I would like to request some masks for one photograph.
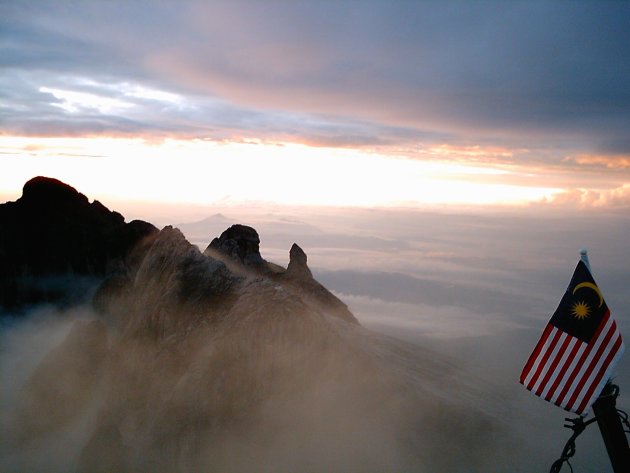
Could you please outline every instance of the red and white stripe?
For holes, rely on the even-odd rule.
[[[599,395],[610,376],[614,367],[625,349],[615,321],[610,316],[610,312],[606,311],[594,336],[590,342],[586,343],[548,324],[542,336],[521,373],[520,382],[536,395],[569,411],[581,414],[589,408]]]

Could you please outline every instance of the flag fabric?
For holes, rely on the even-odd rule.
[[[601,392],[624,350],[622,338],[599,289],[585,263],[581,260],[577,266],[570,283],[559,305],[546,327],[538,343],[529,358],[520,376],[520,383],[536,395],[564,409],[581,415],[590,408]]]

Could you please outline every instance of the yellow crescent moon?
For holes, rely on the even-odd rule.
[[[579,289],[583,288],[587,288],[591,289],[596,292],[599,297],[600,302],[598,307],[601,307],[603,303],[604,302],[603,297],[598,287],[594,284],[590,282],[583,282],[577,285],[576,285],[574,289],[573,290],[573,294],[575,294]]]

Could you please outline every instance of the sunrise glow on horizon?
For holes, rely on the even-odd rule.
[[[63,180],[88,195],[104,199],[206,205],[256,202],[283,205],[374,207],[379,206],[442,206],[519,207],[543,203],[577,208],[630,207],[630,143],[627,138],[627,80],[619,71],[630,63],[623,7],[608,5],[605,11],[587,4],[550,6],[522,3],[457,4],[394,2],[390,5],[367,1],[360,10],[350,2],[268,2],[146,2],[142,0],[123,6],[117,2],[45,3],[13,2],[3,6],[1,42],[3,72],[0,78],[0,195],[17,198],[25,181],[40,174]]]
[[[65,181],[85,193],[111,197],[116,200],[203,204],[257,202],[285,205],[352,206],[362,207],[377,206],[443,204],[493,205],[519,205],[551,197],[563,189],[533,184],[527,186],[510,182],[519,173],[495,166],[432,160],[418,160],[351,149],[314,147],[292,143],[234,142],[170,139],[154,142],[125,138],[41,138],[0,136],[0,148],[9,166],[0,178],[0,190],[14,192],[27,180],[36,175],[44,175]]]

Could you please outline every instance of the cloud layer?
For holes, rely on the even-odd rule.
[[[261,235],[261,252],[266,259],[285,265],[289,245],[295,240],[308,252],[308,262],[319,280],[339,292],[365,327],[413,342],[409,344],[397,344],[393,355],[421,381],[439,377],[435,394],[489,414],[500,429],[488,444],[480,445],[459,440],[459,434],[476,433],[475,425],[455,412],[447,410],[448,422],[459,419],[445,441],[436,436],[437,457],[452,458],[443,453],[445,447],[462,446],[466,463],[452,463],[435,471],[490,471],[494,468],[527,472],[547,468],[559,454],[569,434],[562,426],[565,412],[531,395],[518,384],[517,375],[566,286],[580,246],[589,247],[596,279],[622,331],[630,324],[627,268],[630,263],[626,245],[630,225],[625,214],[612,215],[559,212],[554,215],[525,211],[510,214],[485,212],[440,214],[415,211],[291,209],[229,208],[204,220],[178,226],[203,249],[210,240],[234,222],[253,224]],[[0,430],[6,429],[21,386],[44,355],[68,333],[70,321],[91,316],[83,309],[66,314],[35,314],[24,322],[0,331],[0,345],[7,354],[1,359],[0,369],[11,381],[0,388]],[[31,450],[15,449],[1,456],[4,466],[18,465],[11,470],[66,471],[86,438],[86,427],[82,424],[69,435],[54,435]],[[609,463],[596,428],[591,427],[581,437],[573,465],[585,471],[603,471]],[[622,358],[617,377],[621,387],[620,408],[627,410],[628,361]],[[470,465],[470,450],[490,464]],[[267,448],[270,465],[282,464],[283,459]],[[390,396],[375,407],[376,414],[391,404]],[[387,347],[375,336],[370,341],[382,349]],[[297,445],[296,452],[311,451],[309,445]],[[348,458],[347,443],[336,443],[345,449],[341,459]],[[494,442],[503,440],[510,444],[507,449]],[[440,369],[429,370],[423,360]],[[230,449],[228,457],[241,459]],[[488,434],[490,425],[480,430]],[[433,426],[430,419],[423,427]],[[312,468],[325,471],[336,468]]]
[[[245,222],[255,226],[261,236],[261,254],[269,260],[286,266],[288,249],[294,240],[307,252],[309,264],[317,279],[338,293],[365,327],[408,341],[446,357],[459,371],[455,376],[460,381],[473,377],[480,383],[491,412],[504,420],[518,437],[519,452],[531,458],[522,462],[512,453],[508,462],[516,472],[547,468],[558,456],[570,433],[561,427],[566,413],[532,395],[517,382],[518,374],[565,290],[577,261],[579,247],[588,247],[595,278],[623,333],[630,327],[627,236],[630,226],[626,213],[571,211],[564,209],[524,209],[519,212],[463,212],[441,213],[387,210],[268,210],[246,208],[222,209],[223,213],[195,223],[178,225],[201,248],[231,223]],[[608,468],[608,462],[597,429],[588,429],[581,438],[573,464],[589,472]],[[625,393],[630,389],[629,362],[624,357],[618,366],[616,381]],[[628,397],[618,399],[621,406],[628,405]]]
[[[5,132],[34,134],[129,133],[177,134],[219,138],[249,136],[340,146],[424,145],[428,143],[475,144],[550,149],[557,158],[574,151],[626,157],[630,151],[626,133],[630,115],[630,95],[626,82],[630,69],[629,5],[625,2],[474,2],[361,2],[360,9],[355,2],[133,2],[2,2],[2,127]]]

